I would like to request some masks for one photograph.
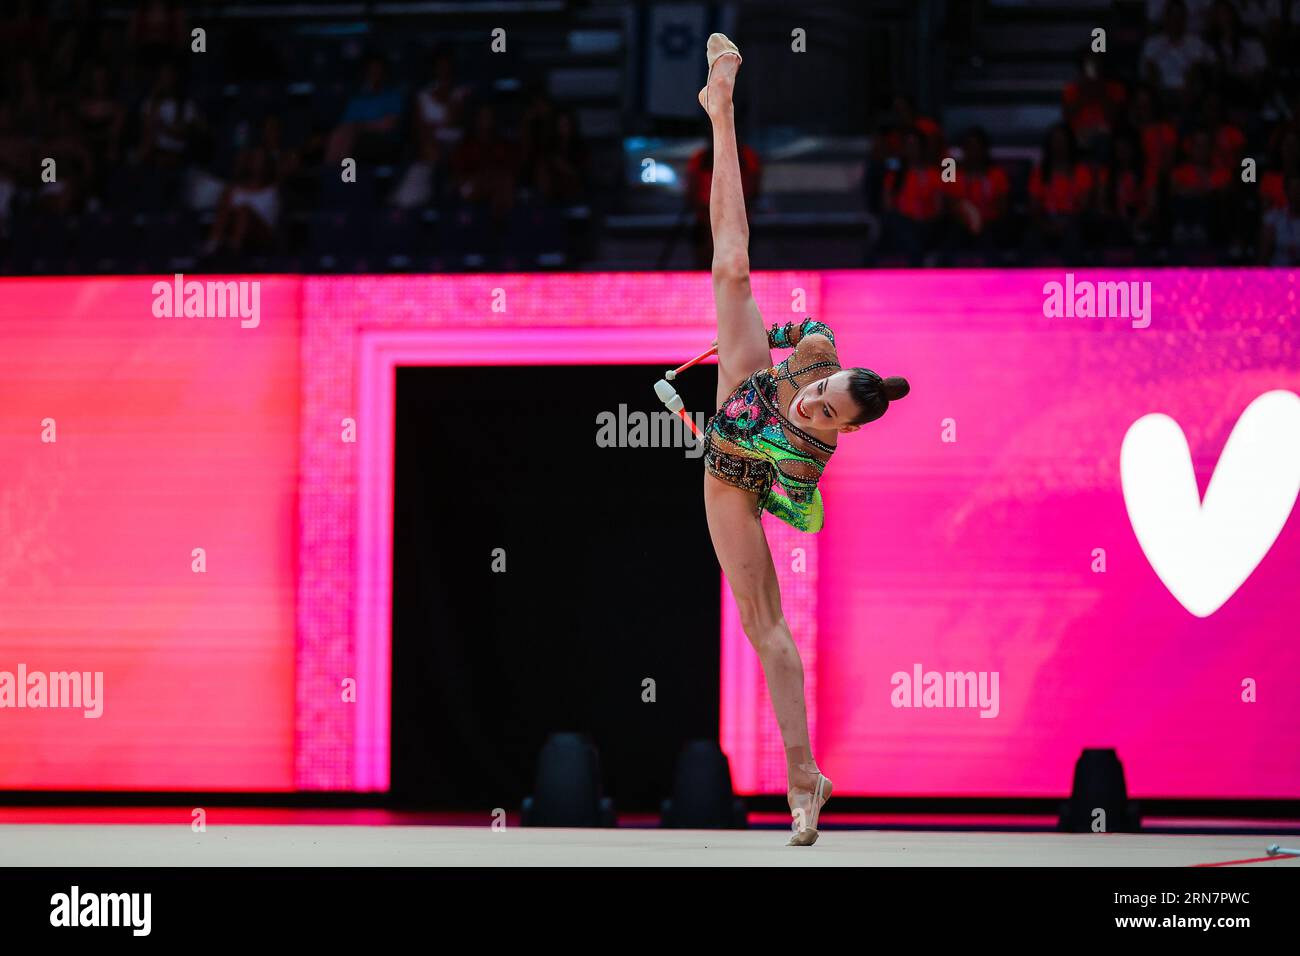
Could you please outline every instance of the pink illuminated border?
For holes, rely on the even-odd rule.
[[[705,273],[308,278],[304,280],[302,363],[303,412],[301,457],[296,779],[299,789],[386,790],[389,786],[394,425],[395,375],[399,366],[597,364],[674,364],[695,353],[714,336],[711,284]],[[760,701],[767,696],[760,667],[745,638],[724,581],[722,633],[722,713],[736,716],[719,729],[739,789],[744,790],[765,768],[785,766],[776,722]],[[767,525],[786,601],[786,612],[806,658],[810,720],[815,723],[816,536],[799,534],[773,522]],[[769,322],[785,320],[797,300],[803,313],[816,312],[820,279],[813,273],[768,273],[753,276],[754,293]],[[345,677],[356,679],[357,703],[340,706],[338,688]],[[341,441],[342,421],[355,418],[357,442]],[[791,572],[794,547],[804,548],[807,571]]]

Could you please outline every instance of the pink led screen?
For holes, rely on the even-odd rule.
[[[843,361],[909,377],[914,391],[879,422],[844,438],[823,480],[827,525],[817,536],[767,524],[791,624],[804,655],[815,752],[841,794],[1046,796],[1067,793],[1074,760],[1084,746],[1116,747],[1135,796],[1300,797],[1297,619],[1300,537],[1292,507],[1300,475],[1295,271],[1000,272],[772,272],[754,276],[755,292],[768,323],[813,313],[835,328]],[[261,320],[154,316],[151,278],[0,281],[0,703],[6,670],[103,672],[104,714],[0,707],[0,788],[386,790],[394,372],[400,364],[674,363],[713,337],[709,279],[704,274],[261,278]],[[721,735],[740,792],[781,792],[782,751],[758,666],[723,586]],[[1086,314],[1089,283],[1138,282],[1138,287],[1099,286],[1102,317]],[[346,679],[356,680],[356,702],[340,698]],[[1045,310],[1045,284],[1063,291]]]
[[[0,788],[147,790],[288,790],[294,788],[293,635],[298,414],[298,285],[295,278],[259,277],[256,327],[237,317],[158,317],[153,278],[0,280]],[[85,686],[64,684],[57,693],[33,694],[53,674],[79,674]],[[16,707],[17,698],[44,706]]]

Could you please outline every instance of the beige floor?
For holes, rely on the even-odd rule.
[[[0,866],[431,866],[982,866],[1174,866],[1262,857],[1268,843],[1295,846],[1296,839],[1248,836],[1095,835],[860,831],[825,831],[814,848],[785,848],[786,835],[778,830],[721,831],[507,829],[496,833],[487,827],[363,826],[259,826],[210,824],[206,833],[193,833],[186,825],[0,825]],[[1300,867],[1300,859],[1280,858],[1252,867]]]

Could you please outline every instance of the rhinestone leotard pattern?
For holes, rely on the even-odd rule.
[[[840,370],[831,329],[809,317],[797,326],[793,321],[767,330],[770,348],[795,348],[793,353],[776,366],[754,372],[734,390],[706,425],[704,462],[709,472],[723,482],[757,493],[757,510],[766,510],[800,531],[817,532],[824,523],[823,505],[817,483],[834,448],[793,425],[783,412],[799,389]],[[794,444],[796,437],[805,447]]]

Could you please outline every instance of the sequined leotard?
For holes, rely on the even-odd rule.
[[[808,317],[799,326],[792,322],[768,329],[769,348],[794,348],[794,352],[777,366],[756,371],[740,384],[706,424],[704,462],[709,472],[723,482],[758,493],[758,511],[765,510],[799,530],[812,533],[821,529],[824,518],[822,499],[817,484],[834,448],[793,425],[784,414],[795,394],[808,383],[818,381],[840,370],[832,331],[826,325]]]

